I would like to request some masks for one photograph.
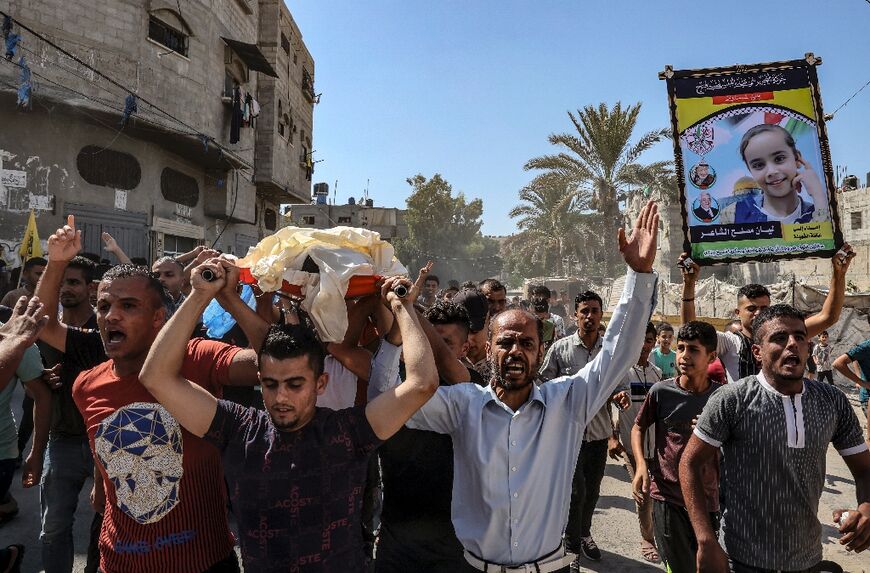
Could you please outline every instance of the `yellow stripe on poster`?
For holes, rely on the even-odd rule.
[[[818,222],[798,224],[782,224],[783,239],[786,241],[796,241],[833,239],[833,230],[832,223],[828,221],[826,222]]]
[[[790,109],[814,120],[815,115],[810,88],[797,89],[772,92],[773,99],[760,99],[735,103],[731,102],[719,104],[713,104],[714,98],[710,97],[686,98],[677,98],[677,108],[678,130],[681,134],[688,128],[714,114],[745,103],[753,103],[760,106],[769,105],[775,105]]]

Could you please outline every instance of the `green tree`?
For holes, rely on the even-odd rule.
[[[420,174],[406,180],[413,190],[407,201],[406,221],[409,235],[407,239],[396,239],[395,246],[397,255],[413,274],[429,260],[437,262],[434,271],[444,282],[452,277],[461,280],[480,279],[497,274],[502,269],[498,242],[481,234],[483,203],[480,199],[467,200],[461,191],[454,196],[452,186],[437,173],[429,179]]]
[[[578,248],[578,227],[583,209],[582,197],[572,191],[565,179],[551,172],[538,176],[518,193],[521,203],[508,212],[511,218],[518,219],[517,227],[520,231],[509,239],[506,245],[510,251],[511,270],[530,272],[536,266],[546,274],[561,276],[568,274],[563,264],[569,253],[573,254]]]
[[[672,162],[660,161],[644,165],[639,162],[641,155],[668,135],[667,129],[655,130],[642,135],[635,143],[631,142],[641,107],[640,103],[624,107],[618,101],[611,109],[603,102],[597,107],[590,105],[568,114],[575,132],[549,135],[549,142],[562,149],[557,153],[530,159],[523,168],[559,179],[577,196],[577,203],[600,215],[600,228],[594,230],[597,236],[610,237],[623,223],[620,209],[631,190],[644,187],[667,188],[672,171]],[[619,255],[614,249],[606,253],[607,271],[614,272],[619,263]]]

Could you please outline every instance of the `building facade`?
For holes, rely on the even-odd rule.
[[[405,209],[376,207],[372,200],[358,202],[354,201],[344,205],[330,205],[325,202],[325,197],[321,196],[320,202],[304,205],[292,205],[287,215],[291,224],[298,227],[324,229],[340,226],[348,226],[368,229],[380,233],[381,239],[391,242],[394,238],[408,238],[408,229],[405,219]]]
[[[314,62],[290,13],[281,0],[189,0],[183,3],[161,0],[100,2],[95,0],[12,0],[3,10],[14,19],[11,33],[21,35],[13,58],[0,61],[0,245],[8,266],[20,265],[17,253],[30,210],[35,212],[42,241],[73,213],[84,236],[84,251],[105,255],[99,236],[103,230],[111,233],[129,256],[148,259],[185,252],[201,244],[239,255],[281,225],[280,204],[309,202],[313,162],[311,156],[314,102]],[[30,71],[32,90],[29,106],[16,105],[25,67]]]

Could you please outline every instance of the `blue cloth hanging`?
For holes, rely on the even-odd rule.
[[[132,114],[137,112],[137,99],[135,95],[129,94],[125,99],[125,104],[120,125],[124,127]]]
[[[11,33],[5,37],[5,43],[6,51],[5,56],[7,60],[11,60],[15,56],[17,45],[21,39],[21,37],[19,34]]]
[[[19,77],[20,83],[17,94],[17,105],[28,110],[30,107],[30,99],[32,91],[31,71],[23,55],[19,60],[18,64],[20,68],[20,73]]]

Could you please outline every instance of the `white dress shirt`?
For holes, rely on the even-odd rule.
[[[629,269],[622,296],[605,333],[601,352],[580,371],[539,386],[532,384],[530,399],[515,412],[497,398],[491,386],[483,387],[472,384],[444,386],[408,421],[407,426],[451,435],[454,447],[454,470],[452,518],[457,536],[466,550],[479,558],[501,565],[519,565],[533,562],[559,548],[567,520],[572,479],[586,424],[604,405],[631,365],[636,363],[642,346],[646,327],[656,300],[655,293],[657,278],[654,274],[637,274]]]

